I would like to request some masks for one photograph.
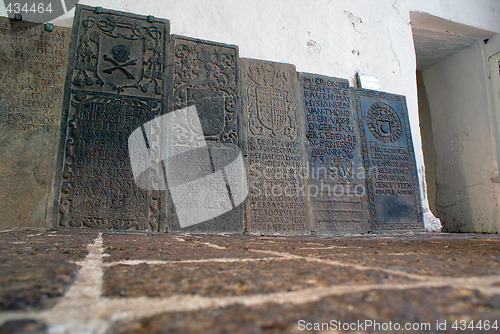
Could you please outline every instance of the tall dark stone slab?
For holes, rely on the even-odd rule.
[[[166,168],[169,188],[167,222],[170,231],[195,232],[218,232],[239,233],[243,232],[243,200],[246,195],[245,173],[241,151],[241,134],[240,127],[241,111],[238,46],[180,36],[172,36],[172,82],[170,86],[170,110],[173,114],[169,148],[173,151]],[[182,112],[187,106],[191,107],[190,112]]]
[[[248,174],[249,194],[245,204],[246,227],[249,233],[303,234],[312,232],[312,220],[308,194],[308,176],[304,126],[304,117],[299,96],[297,74],[293,65],[250,59],[242,59],[243,107],[243,146]]]
[[[161,213],[164,209],[163,193],[155,190],[144,190],[138,187],[132,174],[130,159],[128,155],[128,138],[134,130],[166,111],[167,93],[166,65],[169,51],[169,20],[160,19],[104,9],[77,5],[73,28],[73,36],[68,64],[68,72],[64,95],[64,105],[56,180],[54,187],[53,225],[57,228],[75,228],[126,231],[147,231],[156,232],[164,230]]]
[[[48,189],[52,183],[56,157],[56,147],[59,130],[62,95],[69,41],[71,32],[69,28],[54,27],[52,32],[44,30],[46,26],[0,18],[0,213],[0,228],[41,227],[48,227],[45,221]]]
[[[331,234],[362,233],[369,230],[366,212],[365,179],[366,175],[362,163],[357,117],[351,104],[351,94],[347,80],[306,73],[300,73],[300,83],[304,110],[310,175],[310,190],[314,216],[316,233]]]
[[[367,182],[367,192],[369,203],[369,217],[373,232],[410,231],[418,231],[423,230],[423,224],[418,179],[413,146],[409,124],[405,97],[388,93],[358,89],[354,89],[354,94],[363,146],[363,158],[365,169],[369,172]]]

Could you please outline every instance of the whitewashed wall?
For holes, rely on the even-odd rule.
[[[79,3],[171,19],[172,33],[239,45],[240,56],[295,64],[298,71],[310,72],[349,79],[353,86],[356,71],[378,75],[383,91],[406,95],[418,168],[422,185],[424,168],[419,127],[416,80],[416,63],[409,15],[409,11],[421,11],[460,23],[495,32],[500,32],[500,1],[495,0],[328,0],[84,0]],[[423,200],[426,226],[431,229],[436,227],[436,221],[430,213],[427,202]],[[54,24],[71,26],[73,11],[56,20]]]
[[[500,226],[496,220],[497,214],[498,194],[500,194],[500,183],[491,181],[498,172],[493,118],[487,112],[489,103],[488,92],[489,88],[484,77],[484,66],[481,45],[478,43],[450,57],[442,62],[423,71],[423,77],[431,109],[434,144],[436,155],[436,179],[438,180],[436,198],[436,209],[447,231],[476,232],[500,232]]]

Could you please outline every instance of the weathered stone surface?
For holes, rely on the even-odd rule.
[[[366,213],[365,178],[361,156],[361,149],[356,115],[351,104],[351,95],[348,80],[307,73],[299,73],[302,98],[305,115],[305,123],[309,161],[311,203],[312,201],[316,233],[332,234],[338,234],[368,232],[369,228]]]
[[[128,260],[151,260],[178,261],[184,261],[206,259],[243,258],[257,258],[266,257],[269,255],[242,249],[227,249],[224,247],[214,247],[204,244],[205,240],[199,237],[183,236],[181,240],[177,236],[165,234],[151,235],[125,234],[107,234],[103,236],[105,244],[109,246],[105,248],[106,255],[105,261],[110,262]]]
[[[238,296],[276,293],[284,291],[296,291],[313,287],[347,284],[358,284],[405,283],[412,281],[407,278],[374,270],[366,271],[326,265],[319,266],[314,262],[306,262],[299,260],[280,259],[271,261],[264,259],[253,261],[243,261],[235,263],[171,263],[160,266],[144,264],[132,267],[124,265],[118,265],[107,268],[104,274],[103,295],[111,297],[168,297],[176,295],[197,295],[209,297]],[[159,277],[163,278],[156,284],[150,284]]]
[[[487,321],[489,330],[477,329],[470,332],[487,333],[497,331],[498,325],[500,295],[484,294],[476,290],[446,287],[442,288],[420,288],[393,291],[377,290],[324,297],[316,301],[298,304],[288,303],[264,303],[257,305],[233,305],[216,309],[210,308],[187,312],[174,312],[164,313],[138,320],[116,322],[107,333],[180,333],[196,334],[201,332],[246,334],[251,333],[274,333],[278,334],[301,333],[340,333],[344,332],[369,333],[402,333],[405,325],[415,326],[416,330],[407,331],[414,333],[432,333],[436,332],[450,334],[469,331],[467,327],[472,321],[474,325]],[[460,331],[451,327],[457,322]],[[441,326],[446,320],[446,327]],[[438,330],[437,323],[442,324]]]
[[[70,28],[54,27],[52,32],[45,31],[44,26],[25,22],[11,21],[6,18],[0,18],[0,183],[0,228],[41,227],[48,227],[45,222],[47,193],[52,182],[56,155],[56,146],[59,130],[63,85],[65,74]]]
[[[243,151],[246,158],[246,166],[248,171],[249,193],[245,206],[246,229],[252,233],[281,233],[288,234],[309,233],[312,229],[312,220],[307,187],[307,164],[304,127],[304,117],[299,96],[297,74],[293,65],[249,59],[242,59],[243,105]]]
[[[37,310],[50,308],[54,305],[58,297],[61,297],[73,282],[79,267],[75,262],[83,259],[87,253],[87,244],[95,238],[97,234],[88,234],[84,233],[74,234],[59,232],[46,232],[36,233],[32,231],[18,231],[16,232],[5,232],[0,234],[0,255],[1,261],[0,268],[0,310]]]
[[[205,332],[226,333],[303,332],[298,326],[301,319],[307,322],[353,322],[371,320],[383,323],[448,322],[448,333],[458,332],[451,327],[455,320],[490,321],[490,329],[476,329],[489,334],[500,315],[499,235],[426,233],[334,236],[312,235],[288,236],[234,235],[180,235],[132,233],[92,233],[15,231],[0,233],[0,307],[0,332],[39,332],[43,331],[90,332],[196,333]],[[434,327],[423,332],[439,331]]]
[[[358,89],[354,89],[355,100],[363,148],[363,161],[367,175],[367,192],[369,207],[369,218],[372,230],[377,232],[392,231],[412,231],[424,230],[418,181],[413,146],[409,124],[405,97],[387,93]]]
[[[170,111],[177,114],[173,117],[172,132],[170,139],[174,157],[168,161],[166,169],[169,190],[167,219],[169,231],[196,232],[224,232],[235,233],[243,231],[243,211],[242,202],[246,193],[241,145],[240,124],[241,115],[238,46],[230,45],[179,36],[172,36],[172,81],[170,87]],[[178,111],[192,105],[196,111],[184,113]]]
[[[70,53],[64,99],[63,119],[61,123],[61,138],[54,191],[53,226],[60,228],[77,228],[111,230],[137,230],[157,232],[163,230],[161,211],[164,204],[163,193],[155,190],[140,189],[135,183],[128,154],[128,138],[134,130],[166,111],[167,96],[166,91],[165,65],[168,57],[169,21],[104,9],[100,14],[93,7],[77,6],[73,29],[74,42]]]

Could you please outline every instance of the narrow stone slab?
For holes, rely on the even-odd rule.
[[[165,68],[168,56],[169,28],[168,20],[85,6],[77,5],[73,28],[73,41],[68,64],[68,73],[64,95],[64,105],[56,179],[54,187],[54,203],[52,219],[54,227],[126,231],[147,231],[156,232],[164,230],[162,219],[163,192],[152,189],[142,189],[136,184],[128,151],[129,136],[144,124],[165,112],[167,103]],[[150,154],[145,134],[144,155]]]
[[[316,233],[329,234],[366,233],[369,229],[366,212],[365,173],[362,162],[357,118],[351,104],[351,95],[348,80],[307,73],[300,73],[300,81],[303,105],[305,111],[307,146],[309,158],[310,182],[310,188]]]
[[[10,20],[2,17],[0,21],[0,177],[0,228],[41,227],[49,227],[45,222],[47,194],[53,179],[56,156],[56,146],[59,130],[62,95],[69,41],[71,32],[69,28],[53,27],[53,32],[46,31],[44,26],[27,22]]]
[[[308,176],[304,126],[304,117],[299,96],[297,74],[293,65],[250,59],[242,59],[243,105],[243,148],[246,159],[246,165],[248,173],[249,193],[245,206],[246,227],[249,233],[308,234],[312,229],[312,220],[308,194]]]
[[[369,216],[371,227],[374,232],[407,231],[419,231],[424,229],[423,225],[418,178],[415,161],[413,145],[409,124],[405,97],[388,93],[358,89],[354,89],[354,94],[363,147],[363,159],[365,168],[368,172],[367,185],[367,192],[369,204]]]
[[[196,232],[220,232],[239,233],[243,232],[243,202],[247,192],[241,145],[240,125],[241,113],[238,46],[230,45],[180,36],[172,36],[172,71],[170,91],[171,132],[168,137],[172,157],[166,165],[166,171],[169,191],[167,219],[169,231]]]

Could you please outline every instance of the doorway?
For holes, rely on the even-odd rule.
[[[498,169],[494,127],[488,81],[488,72],[484,54],[484,43],[494,36],[491,32],[449,21],[426,13],[412,12],[410,15],[417,62],[417,82],[421,136],[424,157],[427,197],[431,212],[440,219],[445,232],[498,232],[496,216],[500,188],[492,182],[492,177]]]

